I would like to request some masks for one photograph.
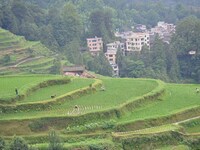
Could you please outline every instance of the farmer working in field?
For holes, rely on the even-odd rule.
[[[200,92],[199,88],[196,88],[196,93],[199,93]]]
[[[18,89],[16,87],[15,90],[16,95],[18,95]]]

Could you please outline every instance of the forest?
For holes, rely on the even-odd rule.
[[[117,39],[113,36],[115,31],[126,31],[136,24],[143,24],[150,28],[155,26],[159,20],[164,22],[176,24],[176,32],[173,36],[169,44],[164,43],[157,37],[154,43],[151,47],[150,52],[145,46],[140,54],[135,53],[128,56],[123,56],[119,49],[117,56],[117,61],[120,71],[120,77],[145,77],[161,79],[170,82],[200,82],[200,52],[199,48],[200,38],[200,1],[196,0],[181,0],[177,1],[171,0],[88,0],[42,0],[0,0],[0,27],[9,30],[15,34],[25,36],[27,40],[40,41],[53,51],[60,54],[60,59],[67,59],[73,64],[84,64],[90,70],[103,75],[111,76],[112,72],[108,62],[103,54],[93,57],[87,52],[81,52],[79,51],[87,49],[86,42],[86,38],[95,36],[102,37],[105,45]],[[189,55],[188,51],[196,51],[196,55]]]

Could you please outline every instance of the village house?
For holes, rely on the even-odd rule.
[[[136,25],[131,28],[133,28],[135,32],[147,32],[147,28],[146,25],[138,24],[136,24]]]
[[[70,76],[75,76],[87,78],[96,78],[94,75],[87,71],[85,66],[81,65],[76,65],[72,66],[64,66],[62,67],[63,75]]]
[[[87,47],[89,48],[89,52],[90,51],[92,55],[98,55],[101,50],[102,52],[103,48],[103,43],[102,38],[95,37],[93,38],[87,38]]]
[[[125,50],[125,44],[120,42],[121,41],[115,41],[115,42],[107,44],[106,47],[107,45],[107,50],[105,54],[105,55],[109,62],[112,67],[113,71],[113,76],[119,76],[119,69],[117,64],[116,63],[116,57],[117,51],[120,49],[123,53]]]
[[[126,54],[130,52],[139,52],[141,51],[143,46],[145,45],[150,48],[150,37],[149,32],[131,32],[124,34],[124,36],[122,36],[122,38],[125,42],[125,50]]]
[[[73,65],[75,66],[64,66],[62,69],[64,75],[76,76],[80,76],[82,74],[84,74],[82,73],[86,70],[85,66],[79,65],[81,66],[77,65]]]
[[[109,50],[113,50],[113,49],[117,51],[119,49],[121,49],[123,52],[125,49],[125,44],[120,42],[121,41],[115,41],[115,42],[107,44],[106,47],[107,45],[107,52]]]
[[[175,33],[176,27],[174,24],[170,24],[163,22],[159,21],[161,22],[158,22],[156,27],[152,28],[151,27],[150,33],[151,39],[151,43],[153,43],[155,36],[158,35],[160,39],[162,39],[164,42],[169,43],[171,38],[172,34]]]
[[[113,70],[113,76],[118,76],[119,75],[119,71],[118,67],[116,63],[116,59],[117,49],[112,48],[114,49],[109,48],[105,54],[105,55],[111,66]]]
[[[111,50],[107,50],[107,53],[106,51],[105,55],[108,60],[110,64],[116,64],[116,56],[117,50],[113,49],[114,50],[109,49]]]

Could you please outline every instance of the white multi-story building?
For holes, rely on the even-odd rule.
[[[110,64],[116,64],[116,55],[117,51],[113,49],[114,50],[109,49],[111,50],[107,50],[107,53],[106,51],[105,55],[108,60]]]
[[[139,52],[141,51],[143,46],[146,45],[148,47],[150,47],[150,37],[149,32],[129,32],[129,33],[124,35],[123,37],[122,35],[122,39],[126,40],[125,41],[125,51],[128,52]]]
[[[107,50],[105,54],[105,55],[113,69],[113,75],[115,76],[119,76],[119,69],[117,64],[116,63],[116,57],[117,51],[120,49],[123,53],[125,50],[125,44],[120,42],[121,41],[115,41],[115,42],[107,44]]]
[[[107,51],[112,50],[114,50],[116,51],[120,48],[123,52],[125,49],[125,44],[120,42],[121,41],[115,41],[115,42],[107,44],[106,47],[107,45]]]
[[[103,50],[103,43],[102,38],[94,37],[96,38],[87,38],[87,45],[89,49],[89,51],[90,51],[92,55],[96,55],[101,51]]]
[[[114,49],[110,50],[112,49],[108,50],[107,51],[105,54],[105,55],[109,62],[113,70],[113,76],[119,76],[119,69],[117,64],[116,63],[116,55],[117,51]]]

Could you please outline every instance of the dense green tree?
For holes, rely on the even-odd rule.
[[[129,61],[128,65],[127,66],[128,77],[130,77],[139,78],[144,76],[145,67],[143,62],[138,60],[139,61]]]
[[[156,76],[153,78],[159,78],[165,80],[167,79],[167,72],[166,67],[167,69],[166,58],[167,58],[166,55],[166,50],[167,50],[162,40],[157,36],[155,39],[154,43],[151,48],[151,66],[154,71]]]
[[[121,49],[122,48],[119,48],[116,55],[116,62],[118,66],[119,70],[119,76],[122,77],[126,76],[126,71],[127,67],[126,62],[126,58],[123,53]]]
[[[176,52],[178,59],[179,66],[180,70],[180,74],[182,78],[191,78],[197,81],[199,81],[199,62],[200,64],[199,57],[200,51],[199,47],[200,37],[200,20],[197,18],[193,16],[189,17],[188,17],[179,22],[176,29],[177,29],[176,33],[173,38],[172,41],[171,45],[173,45],[173,51]],[[192,55],[188,53],[191,51],[193,51],[196,53]]]
[[[96,72],[96,73],[107,76],[112,76],[112,68],[108,61],[103,52],[100,52],[99,55],[94,56],[92,59],[91,61],[91,59],[87,62],[88,66],[89,69]]]
[[[55,61],[54,59],[53,65],[50,69],[50,73],[53,74],[61,74],[61,64],[60,60],[56,59]]]
[[[70,62],[74,64],[83,64],[83,59],[81,55],[79,41],[75,39],[69,43],[67,43],[69,44],[65,46],[64,50],[67,57]]]
[[[71,3],[66,3],[64,7],[62,13],[64,29],[60,32],[62,32],[66,35],[64,37],[66,38],[67,42],[73,41],[75,39],[79,39],[80,37],[81,32],[82,28],[81,19],[77,11],[75,6]]]
[[[102,37],[104,42],[107,43],[111,41],[113,37],[112,28],[112,13],[108,10],[110,9],[106,9],[102,10],[96,10],[91,13],[90,18],[90,23],[91,21],[90,28],[91,36],[95,36]]]
[[[23,1],[19,0],[17,1],[13,1],[11,8],[12,7],[11,9],[16,18],[18,18],[19,22],[20,21],[24,20],[26,16],[29,16],[29,12],[26,6],[27,5],[24,5]]]
[[[167,67],[167,71],[168,77],[169,77],[171,81],[177,82],[180,77],[180,73],[179,64],[177,56],[176,51],[173,47],[173,45],[172,45],[167,49],[166,53]]]

